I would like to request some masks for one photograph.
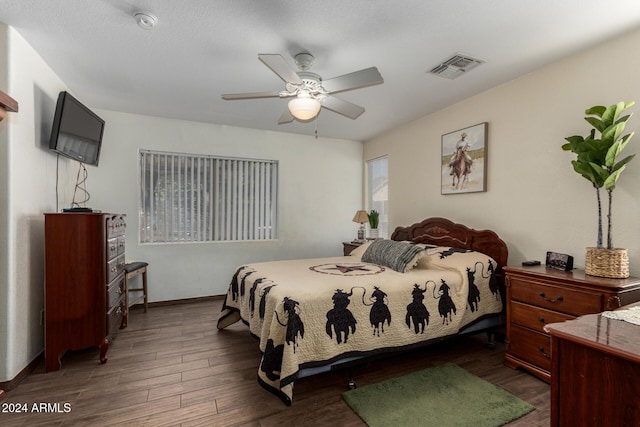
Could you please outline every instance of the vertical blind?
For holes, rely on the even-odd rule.
[[[277,238],[277,200],[278,162],[271,160],[242,159],[140,150],[140,241],[144,243],[165,242],[238,241],[254,240],[271,240]]]

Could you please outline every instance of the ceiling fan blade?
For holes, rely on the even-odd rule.
[[[226,100],[246,99],[263,98],[276,97],[280,97],[280,92],[276,91],[271,92],[258,92],[244,93],[222,94],[222,98]]]
[[[354,120],[360,116],[365,110],[363,107],[357,105],[332,96],[325,96],[321,101],[322,107],[326,108],[332,111],[345,116]]]
[[[370,86],[384,83],[383,78],[376,67],[369,68],[347,74],[322,81],[322,87],[330,93],[334,93]]]
[[[288,108],[286,108],[278,120],[278,124],[283,124],[292,122],[294,119],[293,115],[290,112]]]
[[[301,84],[303,82],[295,71],[280,54],[259,54],[258,56],[261,61],[268,67],[286,83],[289,82],[297,84]]]

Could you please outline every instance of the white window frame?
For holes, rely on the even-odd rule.
[[[278,161],[156,151],[150,150],[139,150],[139,214],[140,220],[139,243],[166,243],[276,240],[278,233],[277,221],[278,181]]]
[[[388,154],[375,158],[366,161],[366,201],[367,211],[369,212],[373,209],[377,210],[379,214],[379,219],[378,236],[382,238],[389,238],[388,227],[388,184],[389,180],[388,167]]]

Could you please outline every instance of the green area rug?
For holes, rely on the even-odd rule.
[[[462,426],[484,427],[493,426],[500,426],[524,415],[536,408],[499,387],[473,375],[454,364],[446,364],[348,391],[343,393],[343,397],[350,407],[371,427],[435,426],[439,427]]]

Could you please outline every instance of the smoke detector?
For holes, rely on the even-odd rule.
[[[474,58],[468,55],[460,53],[456,53],[451,57],[430,70],[427,72],[450,79],[454,79],[462,75],[484,63],[485,61],[480,59]]]
[[[158,21],[157,17],[150,12],[142,11],[136,11],[133,15],[136,20],[137,24],[142,28],[148,30],[154,28]]]

